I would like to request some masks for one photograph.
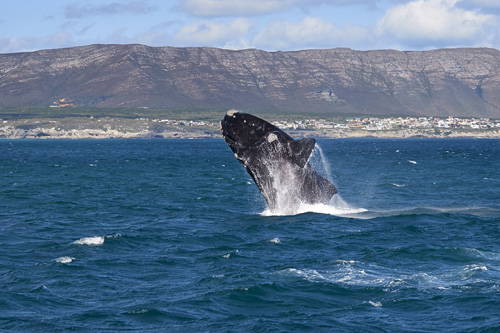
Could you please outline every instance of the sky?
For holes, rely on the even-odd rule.
[[[388,49],[405,50],[424,50],[457,47],[485,47],[500,48],[500,0],[169,0],[0,0],[0,53],[10,53],[96,44],[142,44],[153,46],[201,47],[205,46],[232,49],[256,48],[268,51],[287,51],[344,47],[359,50]]]

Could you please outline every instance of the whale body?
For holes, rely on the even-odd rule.
[[[310,204],[323,203],[328,203],[337,190],[331,182],[321,176],[313,169],[308,160],[315,147],[316,142],[312,137],[299,140],[295,140],[279,128],[262,119],[247,113],[243,113],[233,110],[229,110],[221,122],[220,127],[224,139],[233,152],[235,157],[245,168],[251,176],[260,190],[270,210],[283,209],[296,206],[302,203]]]

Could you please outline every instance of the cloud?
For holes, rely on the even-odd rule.
[[[477,10],[467,9],[458,6],[461,0],[414,0],[397,4],[389,8],[383,16],[375,23],[370,26],[355,25],[349,24],[337,25],[323,18],[313,17],[306,17],[296,23],[281,19],[270,22],[251,39],[253,47],[269,50],[294,50],[308,48],[321,48],[348,47],[358,49],[365,49],[392,48],[407,50],[465,46],[477,47],[481,46],[494,47],[499,45],[500,25],[498,18],[490,14],[485,14]],[[486,2],[489,0],[468,0]]]
[[[252,24],[250,20],[243,18],[238,18],[227,22],[221,22],[207,21],[197,22],[183,26],[177,33],[174,38],[178,42],[187,45],[205,46],[212,45],[222,45],[229,48],[232,45],[243,44],[242,46],[248,45],[244,37],[247,36]]]
[[[251,16],[264,14],[279,11],[288,10],[295,4],[296,0],[255,0],[251,1],[245,0],[185,0],[181,7],[185,11],[195,16],[208,17],[218,17],[241,16]]]
[[[373,9],[380,0],[255,0],[251,1],[247,0],[184,0],[180,6],[182,10],[192,15],[200,17],[232,17],[236,16],[243,17],[248,17],[287,11],[296,8],[306,11],[310,8],[318,7],[322,5],[335,6],[351,6],[362,5]]]
[[[497,0],[463,0],[463,3],[466,5],[471,6],[491,8],[500,8],[500,2]]]
[[[0,38],[0,53],[21,52],[29,51],[33,51],[43,49],[57,48],[66,47],[74,44],[72,35],[64,32],[59,32],[49,35],[40,36],[34,37],[22,37]]]
[[[153,27],[147,31],[131,36],[127,35],[128,29],[123,27],[116,30],[109,36],[105,40],[106,43],[133,44],[137,43],[152,46],[161,46],[170,45],[173,38],[167,28],[174,23],[170,22],[165,22]]]
[[[95,15],[109,15],[126,14],[124,13],[139,15],[143,14],[147,14],[157,10],[156,6],[149,5],[146,1],[132,1],[124,3],[112,2],[107,4],[99,5],[81,5],[80,3],[76,3],[66,6],[65,11],[65,16],[72,19],[77,18],[77,19]]]
[[[491,39],[492,30],[499,24],[493,15],[482,14],[476,11],[462,9],[456,6],[459,0],[417,0],[404,4],[395,6],[389,9],[383,17],[377,21],[375,29],[377,36],[391,38],[396,42],[403,45],[423,48],[466,45],[474,45]]]
[[[253,40],[253,44],[260,48],[275,50],[279,49],[286,50],[304,48],[324,48],[343,47],[347,46],[351,47],[358,43],[367,39],[369,33],[367,28],[361,26],[347,25],[340,27],[330,22],[325,21],[321,18],[307,17],[296,23],[281,20],[277,20],[267,25]]]

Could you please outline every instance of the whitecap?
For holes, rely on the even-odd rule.
[[[382,303],[381,302],[377,302],[369,301],[366,303],[369,304],[375,307],[382,307]],[[362,302],[365,303],[367,302]]]
[[[121,237],[121,234],[120,233],[116,233],[114,234],[113,234],[105,236],[105,238],[111,239],[115,239]]]
[[[486,266],[482,265],[478,265],[474,264],[472,265],[468,265],[462,269],[465,271],[486,271],[488,270]]]
[[[239,250],[237,249],[235,250],[230,252],[223,255],[222,254],[222,258],[228,259],[229,258],[234,254],[237,255],[239,254]]]
[[[317,282],[338,283],[348,285],[364,286],[385,287],[395,278],[386,272],[378,271],[377,267],[373,270],[367,271],[359,266],[358,264],[354,265],[349,261],[345,261],[345,263],[339,263],[335,269],[331,270],[319,271],[312,269],[300,269],[290,268],[281,272],[302,278],[311,282]]]
[[[396,187],[405,187],[405,185],[394,183],[392,183],[390,184]]]
[[[73,242],[73,244],[81,245],[98,246],[102,245],[104,243],[105,237],[103,236],[95,236],[93,237],[85,237],[80,239]]]
[[[212,278],[216,279],[220,279],[225,277],[225,275],[223,274],[219,274],[215,275],[212,275]]]
[[[298,276],[306,280],[325,280],[327,279],[315,270],[313,269],[308,269],[302,270],[300,269],[290,268],[286,270],[283,272],[289,273],[293,275]]]
[[[408,160],[408,162],[413,164],[417,164],[417,162],[412,160]]]
[[[262,216],[290,216],[302,214],[307,213],[314,213],[337,216],[344,217],[353,217],[357,214],[362,213],[368,211],[363,208],[357,208],[350,205],[343,200],[339,195],[335,195],[332,199],[329,204],[320,204],[322,203],[315,204],[301,203],[295,207],[284,207],[277,209],[272,210],[268,208],[261,213]]]
[[[276,237],[271,239],[268,241],[271,243],[277,244],[281,243],[280,239]]]
[[[357,264],[361,263],[359,261],[349,260],[343,260],[339,259],[341,260],[335,260],[333,263],[341,265],[350,265]]]
[[[53,260],[56,262],[66,264],[71,263],[75,258],[67,256],[62,256],[64,257],[60,257]]]

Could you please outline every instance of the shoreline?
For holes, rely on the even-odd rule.
[[[159,132],[147,130],[122,132],[117,130],[99,130],[93,129],[63,130],[51,130],[41,128],[23,129],[7,129],[0,127],[0,139],[9,140],[17,140],[26,139],[30,140],[65,139],[75,140],[86,139],[93,139],[97,140],[110,139],[203,139],[218,138],[222,139],[222,136],[218,130],[210,130],[197,128],[189,129],[173,129],[166,131]],[[500,130],[478,131],[435,131],[413,130],[404,129],[404,130],[385,130],[367,132],[363,130],[300,130],[284,131],[294,139],[308,138],[329,139],[368,138],[391,139],[404,139],[427,138],[441,139],[452,138],[491,139],[500,139]]]
[[[59,119],[49,118],[34,118],[4,121],[0,123],[0,139],[146,139],[179,138],[183,139],[192,138],[200,139],[211,138],[221,138],[218,122],[208,122],[201,125],[191,122],[185,122],[181,125],[177,124],[167,124],[145,118],[75,117],[64,117]],[[287,134],[296,139],[308,137],[319,138],[375,138],[394,139],[417,138],[481,138],[500,139],[500,128],[484,129],[425,128],[409,128],[374,130],[369,130],[358,128],[324,128],[320,129],[283,129]]]

